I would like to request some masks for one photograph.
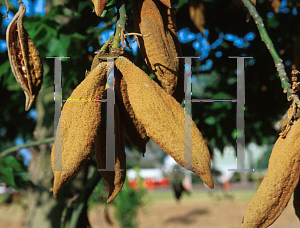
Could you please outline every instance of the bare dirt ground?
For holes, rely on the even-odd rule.
[[[242,220],[247,207],[250,201],[237,201],[223,198],[223,196],[219,195],[220,199],[215,198],[211,199],[201,200],[195,195],[192,197],[186,197],[182,199],[182,202],[178,203],[172,198],[156,200],[146,209],[146,214],[140,211],[138,216],[139,228],[220,228],[241,228]],[[119,228],[118,222],[114,218],[114,208],[110,206],[109,211],[110,217],[114,225],[112,226],[106,222],[103,215],[104,208],[103,206],[99,206],[92,211],[89,215],[90,220],[93,228]],[[271,228],[299,228],[299,221],[294,212],[294,209],[291,200],[287,207]]]
[[[193,192],[190,196],[184,195],[181,202],[177,203],[171,193],[167,197],[154,200],[143,210],[139,210],[138,218],[139,228],[225,228],[240,228],[243,216],[250,201],[242,198],[242,196],[231,194],[232,198],[228,197],[224,197],[223,193],[218,192],[211,196],[206,192],[199,193]],[[19,204],[12,204],[9,206],[0,205],[0,227],[17,228],[26,228],[25,221],[26,212]],[[112,205],[109,205],[109,217],[114,225],[109,225],[104,218],[104,206],[100,205],[92,209],[89,213],[89,218],[93,228],[119,228],[118,222],[114,217],[114,209]],[[299,227],[299,221],[294,212],[291,199],[287,207],[271,228],[294,228]]]

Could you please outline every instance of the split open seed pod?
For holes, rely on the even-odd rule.
[[[18,83],[24,91],[26,98],[25,110],[28,111],[32,105],[34,100],[38,94],[42,84],[43,78],[43,67],[39,52],[34,45],[29,35],[23,26],[23,18],[25,14],[26,9],[24,5],[20,4],[19,10],[12,20],[7,29],[6,38],[8,50],[8,54],[12,71]]]

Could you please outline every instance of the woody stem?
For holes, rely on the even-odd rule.
[[[124,29],[125,29],[126,18],[126,14],[125,3],[122,1],[120,1],[120,4],[117,4],[121,7],[118,7],[119,15],[119,19],[116,24],[115,36],[114,43],[112,47],[115,48],[120,48],[121,46],[120,42],[121,40],[121,30]]]
[[[105,52],[108,46],[108,45],[112,43],[114,39],[114,37],[112,34],[109,38],[101,48],[100,50],[104,52]]]

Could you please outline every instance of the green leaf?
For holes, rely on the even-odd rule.
[[[108,7],[116,3],[116,0],[113,0],[109,2],[106,6],[107,7]]]
[[[18,172],[22,172],[26,171],[26,167],[23,164],[23,162],[17,159],[13,156],[9,156],[4,158],[4,163],[9,167],[13,168],[14,171]]]
[[[207,124],[210,125],[214,125],[216,121],[215,118],[216,117],[211,116],[207,118],[203,121]]]
[[[237,137],[237,130],[236,129],[232,132],[231,137],[234,139],[238,138]]]
[[[77,10],[80,14],[81,11],[87,7],[91,7],[89,8],[93,9],[93,4],[92,6],[91,1],[87,1],[83,2],[81,0],[78,5],[78,10]]]
[[[55,6],[51,7],[49,12],[44,16],[42,17],[41,22],[41,23],[49,19],[51,19],[59,15],[63,15],[63,12],[64,6],[60,5]]]
[[[188,3],[188,0],[179,0],[178,5],[175,11],[175,15],[177,13],[180,8],[184,5]]]
[[[2,76],[7,76],[7,75],[10,71],[10,61],[8,60],[6,61],[2,64],[0,66],[0,80]]]
[[[227,93],[223,92],[219,92],[217,93],[214,95],[213,95],[212,99],[233,99],[235,98],[231,95]]]
[[[152,73],[150,73],[149,76],[151,79],[155,79],[157,77]]]
[[[5,164],[1,163],[3,164],[0,164],[0,182],[4,182],[5,183],[9,186],[11,186],[17,189],[18,189],[18,188],[15,182],[14,177],[13,169],[10,167],[5,167]]]
[[[223,134],[222,128],[220,124],[217,124],[216,126],[217,130],[216,128],[217,132],[217,137],[221,137]]]
[[[49,56],[67,56],[66,50],[64,46],[62,45],[61,40],[56,39],[56,38],[53,37],[49,40],[51,41],[47,44],[49,52]]]
[[[87,37],[81,34],[77,33],[73,33],[73,35],[72,33],[70,37],[74,39],[86,40],[87,38]]]
[[[62,46],[65,52],[67,52],[68,47],[69,48],[71,41],[71,37],[69,35],[61,34],[60,34],[59,38],[61,46]]]

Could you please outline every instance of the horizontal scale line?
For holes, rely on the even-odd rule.
[[[108,100],[104,99],[102,100],[96,99],[97,100],[86,99],[73,99],[69,100],[62,100],[62,102],[105,102]]]
[[[192,99],[192,102],[237,102],[237,99],[226,99],[228,100],[224,99],[223,100],[221,99]]]

